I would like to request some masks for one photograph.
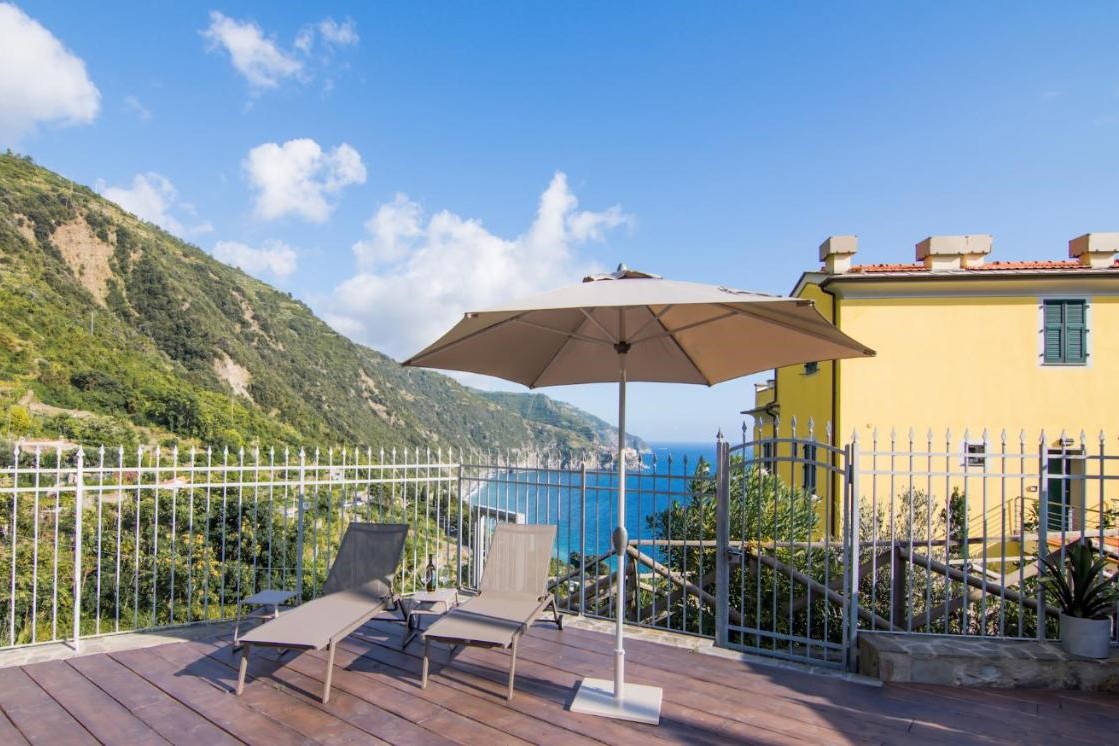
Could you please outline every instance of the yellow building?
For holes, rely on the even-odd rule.
[[[1093,233],[1069,241],[1069,261],[985,261],[993,243],[989,235],[935,236],[916,244],[916,263],[855,265],[856,236],[831,236],[820,246],[821,269],[802,274],[791,295],[813,300],[820,312],[847,333],[878,352],[874,358],[815,363],[778,369],[771,381],[757,387],[753,414],[760,437],[771,438],[776,418],[780,435],[806,435],[811,421],[815,438],[841,447],[857,434],[863,453],[875,444],[884,462],[859,466],[870,476],[859,489],[864,494],[897,492],[900,470],[929,474],[929,482],[966,490],[972,498],[967,511],[973,519],[994,504],[1005,513],[1008,500],[1038,500],[1039,484],[1064,506],[1055,523],[1066,527],[1078,505],[1097,513],[1115,504],[1119,481],[1084,479],[1085,473],[1119,471],[1119,408],[1119,233]],[[786,480],[813,488],[828,472],[787,461],[779,469]],[[914,450],[926,453],[922,464],[885,463],[887,451]],[[1036,475],[1006,496],[1006,473]],[[759,444],[755,455],[763,459],[790,445]],[[821,456],[803,451],[785,456],[817,458]],[[985,493],[994,484],[1001,490],[993,496]],[[1038,481],[1042,470],[1053,480]],[[983,506],[975,496],[984,490]]]

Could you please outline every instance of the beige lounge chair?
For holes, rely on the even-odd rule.
[[[510,649],[511,655],[506,699],[513,697],[517,647],[520,637],[546,608],[551,607],[555,624],[562,630],[562,622],[553,595],[546,590],[557,526],[499,524],[494,532],[479,588],[479,595],[466,601],[441,617],[423,633],[424,649],[421,687],[427,687],[430,643],[435,641],[451,644]]]
[[[408,528],[406,524],[355,523],[348,526],[320,597],[296,607],[240,637],[237,642],[242,648],[236,692],[239,696],[243,691],[250,649],[255,645],[304,650],[329,648],[322,701],[325,705],[329,700],[336,644],[385,609],[398,607],[398,599],[392,591],[392,578],[400,564]]]

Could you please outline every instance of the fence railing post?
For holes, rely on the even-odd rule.
[[[462,587],[463,523],[463,507],[465,503],[465,496],[463,491],[464,483],[464,472],[463,457],[461,449],[459,451],[459,462],[457,474],[457,495],[458,503],[457,510],[458,522],[456,556],[456,573],[455,588],[461,591]]]
[[[1047,534],[1049,517],[1048,456],[1047,452],[1046,435],[1043,429],[1040,436],[1038,447],[1038,491],[1039,495],[1038,506],[1038,518],[1037,561],[1039,578],[1045,576],[1044,560],[1048,553],[1048,539]],[[1045,587],[1043,583],[1037,583],[1037,639],[1043,641],[1046,637],[1046,610]]]
[[[860,532],[859,453],[858,434],[856,430],[846,450],[849,514],[850,518],[846,533],[846,541],[849,551],[847,559],[847,571],[849,575],[849,590],[847,597],[849,611],[847,623],[847,670],[857,672],[858,658],[858,627],[860,600],[859,595],[860,577],[859,568],[861,557]]]
[[[580,472],[580,578],[579,582],[580,592],[579,615],[583,616],[585,612],[586,596],[586,495],[587,483],[586,479],[587,473],[586,462],[584,457]]]
[[[300,460],[299,468],[298,501],[297,511],[296,564],[295,568],[296,580],[296,598],[300,604],[303,600],[303,571],[304,539],[304,507],[306,498],[305,483],[305,451],[301,447],[299,456]]]
[[[75,650],[79,649],[82,587],[82,541],[83,519],[84,485],[84,449],[79,445],[76,457],[75,510],[74,539],[74,574],[73,607],[73,645]]]
[[[720,430],[716,440],[717,468],[716,505],[716,598],[715,621],[715,645],[721,647],[727,647],[728,641],[730,565],[728,556],[729,548],[729,524],[730,504],[729,443],[725,441]]]

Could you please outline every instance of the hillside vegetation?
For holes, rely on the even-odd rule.
[[[0,156],[0,424],[4,440],[32,437],[105,444],[186,443],[236,447],[254,444],[467,447],[555,447],[565,450],[610,447],[615,431],[600,420],[537,394],[482,394],[437,373],[403,368],[389,357],[340,336],[298,301],[121,210],[90,190],[10,153]]]

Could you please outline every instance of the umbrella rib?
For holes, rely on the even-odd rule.
[[[558,329],[526,320],[520,317],[513,317],[509,322],[528,326],[543,331],[567,338],[568,340],[573,339],[587,343],[608,346],[613,346],[614,342],[610,340],[597,339],[573,332],[569,332]]]
[[[611,344],[615,343],[620,340],[615,340],[609,331],[599,322],[594,318],[590,311],[585,308],[579,308],[580,312],[609,339]],[[596,310],[594,307],[590,310]]]
[[[416,362],[421,356],[428,357],[437,353],[443,352],[459,345],[511,321],[517,320],[524,312],[506,319],[501,320],[470,333],[460,338],[451,341],[434,349],[426,350],[419,353],[404,361],[401,365],[419,367],[425,367]]]
[[[672,330],[671,332],[661,323],[660,324],[663,334],[654,334],[631,342],[631,344],[635,344],[664,336],[668,336],[729,318],[737,314],[733,310],[726,313],[701,321],[691,323]],[[658,317],[656,321],[660,322]]]
[[[643,340],[639,337],[644,330],[655,322],[659,322],[661,317],[666,313],[675,307],[675,304],[669,304],[662,308],[660,312],[653,314],[632,336],[634,337],[630,341],[631,345]],[[653,335],[647,338],[654,338]],[[644,306],[646,309],[650,306]],[[663,323],[661,327],[663,330]]]
[[[770,316],[753,309],[749,310],[723,304],[718,304],[737,314],[757,319],[835,344],[843,344],[838,340],[826,334],[791,323],[782,319]],[[874,353],[869,348],[859,345],[860,351]],[[848,349],[857,349],[852,346]]]
[[[691,355],[685,350],[673,333],[670,333],[658,317],[656,320],[663,330],[667,339],[671,341],[692,366],[695,371],[700,375],[708,386],[715,385],[702,369],[698,365]],[[656,337],[649,337],[645,339],[652,339]]]

